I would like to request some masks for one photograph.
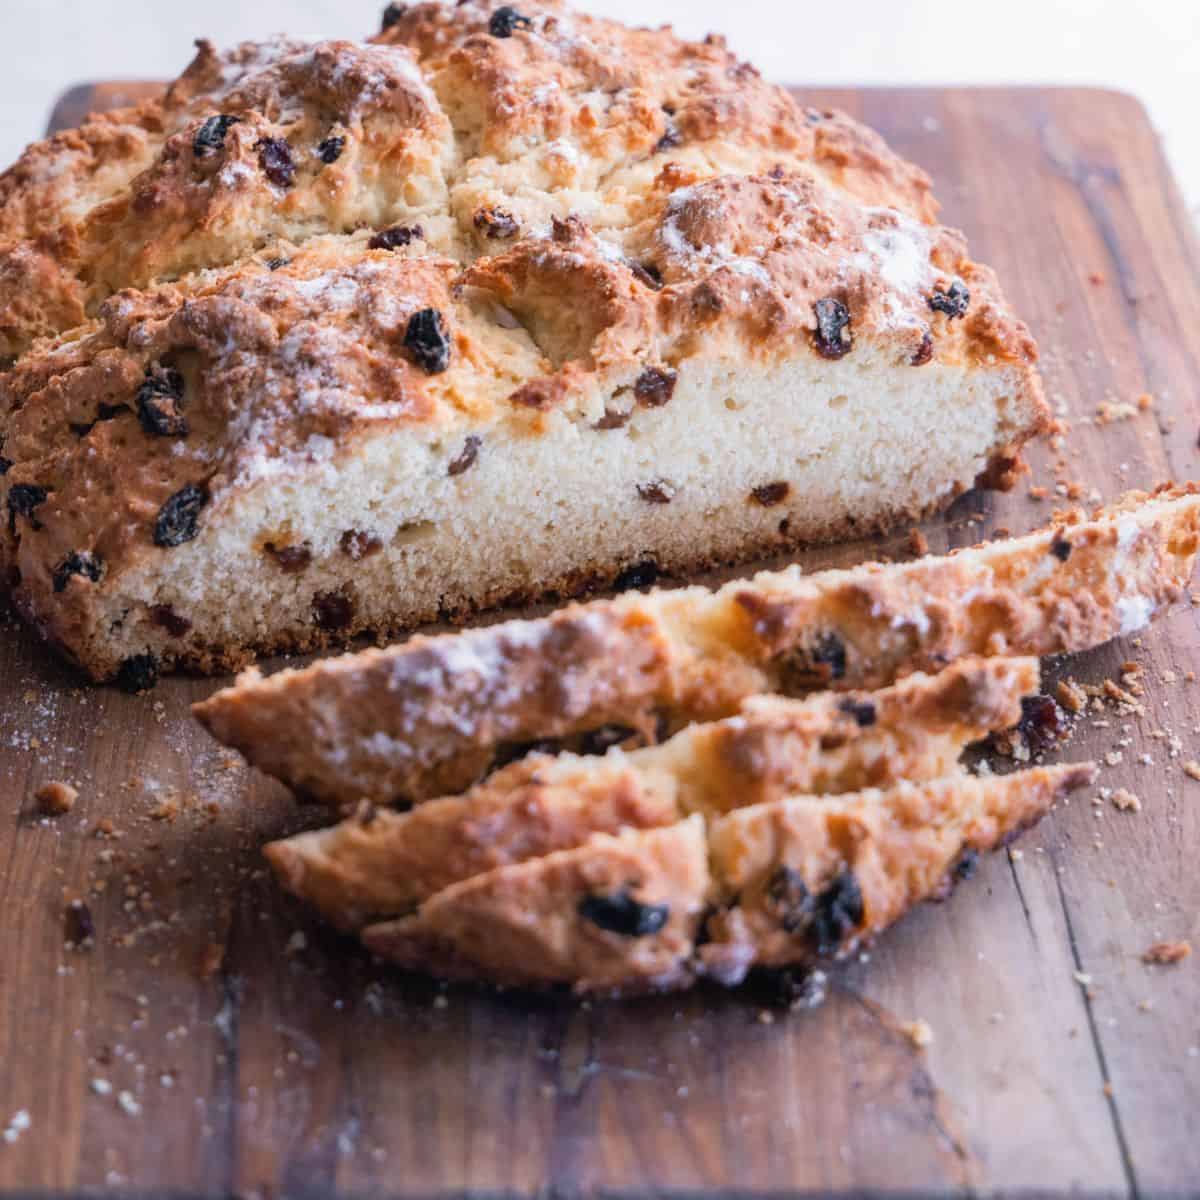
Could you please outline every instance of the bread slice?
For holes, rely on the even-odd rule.
[[[566,594],[645,562],[681,571],[914,520],[980,481],[1002,484],[1047,417],[1028,333],[956,232],[938,226],[926,178],[845,116],[800,107],[714,40],[687,44],[667,30],[636,31],[534,0],[520,8],[471,1],[407,6],[376,44],[275,42],[202,58],[161,103],[34,149],[0,187],[13,209],[11,243],[0,255],[0,320],[18,363],[0,379],[0,570],[29,622],[92,676],[142,688],[169,667],[229,670],[264,652],[313,650],[513,600]],[[110,134],[129,146],[89,155]]]
[[[1093,764],[1069,764],[989,777],[953,776],[926,783],[903,782],[890,789],[836,797],[795,797],[730,813],[709,825],[710,858],[718,900],[699,953],[707,974],[729,984],[740,982],[751,966],[803,966],[851,954],[921,901],[939,897],[972,871],[977,855],[1006,844],[1043,817],[1061,797],[1093,782],[1096,773]]]
[[[511,622],[322,662],[265,678],[253,671],[194,710],[215,736],[285,783],[330,803],[354,803],[359,797],[418,798],[460,791],[478,778],[502,747],[616,724],[652,737],[660,721],[669,729],[732,715],[750,694],[884,686],[907,671],[937,669],[967,654],[1047,654],[1081,650],[1138,630],[1180,593],[1193,571],[1200,527],[1200,487],[1190,485],[1130,495],[1088,520],[1074,518],[1037,533],[905,564],[875,564],[805,576],[794,569],[731,583],[714,592],[698,587],[575,605],[541,620]]]
[[[504,867],[455,885],[431,898],[416,917],[366,929],[362,939],[372,951],[404,966],[451,978],[479,979],[520,986],[573,985],[578,991],[671,989],[689,983],[693,946],[706,909],[709,881],[704,821],[697,816],[664,829],[596,836],[583,847],[560,851],[528,863]]]
[[[801,702],[762,697],[749,701],[743,714],[719,723],[693,725],[662,745],[626,753],[612,748],[605,757],[535,756],[506,767],[461,796],[440,797],[403,814],[365,804],[357,815],[334,827],[302,834],[269,845],[265,852],[282,886],[314,905],[333,925],[353,931],[372,919],[401,915],[452,884],[492,869],[583,844],[594,834],[671,825],[692,812],[710,816],[799,792],[831,794],[935,778],[955,771],[964,745],[1018,723],[1022,697],[1038,690],[1038,665],[1035,659],[967,660],[932,678],[917,674],[882,692],[816,696]]]
[[[702,974],[733,986],[754,966],[805,966],[846,955],[888,927],[916,903],[945,894],[955,880],[968,874],[975,855],[1003,844],[1045,814],[1059,797],[1095,778],[1091,765],[1034,768],[1006,777],[973,778],[968,775],[839,797],[797,797],[741,810],[713,821],[706,846],[703,818],[698,815],[668,829],[598,835],[583,846],[476,876],[433,895],[414,916],[365,928],[361,938],[373,952],[406,968],[457,978],[523,986],[571,985],[577,992],[686,987]]]

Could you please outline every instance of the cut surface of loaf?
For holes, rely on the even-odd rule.
[[[1038,768],[1003,777],[976,778],[966,775],[835,797],[790,797],[723,815],[706,828],[699,814],[666,829],[597,835],[584,845],[472,877],[430,897],[415,915],[365,928],[361,936],[369,949],[404,967],[451,977],[525,986],[568,985],[579,991],[684,987],[703,975],[735,985],[755,966],[805,966],[851,953],[921,901],[943,895],[982,852],[994,849],[1042,817],[1062,795],[1093,780],[1095,770],[1088,765]]]
[[[596,834],[668,826],[693,813],[709,817],[797,793],[835,794],[952,774],[966,745],[1017,724],[1022,712],[1021,699],[1037,691],[1039,674],[1035,659],[965,660],[933,678],[915,674],[889,690],[873,693],[824,694],[802,701],[752,700],[741,715],[718,723],[693,725],[662,745],[626,753],[616,748],[603,757],[535,756],[506,767],[462,795],[437,798],[403,814],[365,804],[356,815],[331,828],[305,833],[269,845],[265,851],[279,881],[341,929],[355,930],[370,920],[407,913],[439,890],[492,869],[580,845]]]
[[[339,658],[265,678],[253,671],[194,710],[215,736],[285,783],[332,804],[424,798],[463,790],[480,777],[503,747],[618,725],[652,738],[660,721],[670,729],[733,715],[752,694],[884,686],[911,670],[936,671],[964,655],[1047,654],[1078,651],[1139,630],[1180,593],[1191,576],[1200,534],[1200,488],[1190,485],[1130,495],[1088,519],[1078,517],[1037,533],[904,564],[874,564],[806,576],[793,569],[732,582],[715,591],[697,587],[574,605],[543,619],[512,622]]]
[[[0,378],[0,568],[23,615],[92,676],[138,687],[171,666],[219,671],[264,652],[309,650],[511,600],[566,593],[646,561],[680,571],[911,521],[980,481],[1002,483],[1046,417],[1030,337],[957,232],[939,227],[926,178],[846,116],[801,107],[712,39],[700,45],[530,1],[515,24],[490,0],[407,6],[375,42],[264,42],[220,54],[209,45],[165,97],[33,147],[0,181],[0,348],[18,359]]]

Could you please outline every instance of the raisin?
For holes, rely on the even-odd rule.
[[[633,415],[632,410],[625,410],[606,408],[604,415],[591,427],[598,431],[614,430],[622,428],[629,423]]]
[[[222,149],[228,132],[232,126],[241,122],[241,118],[227,115],[218,115],[208,118],[197,132],[193,140],[193,152],[196,157],[205,157]]]
[[[404,16],[408,5],[396,3],[389,3],[385,9],[382,16],[382,31],[387,31],[398,23]]]
[[[1061,562],[1065,562],[1070,558],[1072,551],[1072,544],[1060,533],[1056,532],[1050,546],[1050,552]]]
[[[76,948],[82,948],[94,942],[95,934],[95,924],[90,908],[82,901],[76,900],[67,905],[64,915],[64,935],[66,943]]]
[[[343,553],[356,562],[372,556],[382,551],[382,541],[375,535],[355,530],[348,530],[341,536],[340,547]]]
[[[176,369],[155,364],[147,367],[144,381],[138,391],[136,401],[139,420],[144,430],[150,434],[163,437],[183,437],[189,433],[189,427],[181,411],[185,387],[183,376]]]
[[[644,369],[634,385],[634,393],[639,403],[645,407],[653,408],[662,407],[673,398],[678,379],[677,372],[671,369],[655,368]]]
[[[579,915],[604,931],[631,938],[639,938],[654,935],[661,931],[669,920],[670,910],[668,905],[648,905],[635,900],[628,891],[614,894],[587,896],[581,900],[578,906]]]
[[[634,590],[640,590],[653,586],[659,578],[659,566],[652,560],[645,560],[625,568],[617,577],[613,585],[614,589],[619,592]]]
[[[674,484],[664,480],[658,480],[645,484],[639,484],[637,490],[640,498],[648,503],[659,504],[667,504],[671,502],[677,493],[677,489]]]
[[[827,668],[832,679],[840,681],[846,674],[846,648],[841,639],[832,632],[821,633],[812,651],[812,657],[815,664]]]
[[[953,877],[957,881],[964,881],[970,879],[974,874],[977,868],[979,860],[979,853],[973,848],[967,847],[961,853],[952,870]]]
[[[327,165],[331,165],[337,162],[341,156],[348,140],[343,136],[330,136],[321,141],[316,148],[317,155],[321,162]]]
[[[584,734],[580,743],[580,751],[583,755],[601,756],[607,753],[609,749],[622,744],[634,736],[636,731],[628,727],[614,724],[608,724]]]
[[[328,632],[344,630],[352,624],[355,613],[355,606],[352,598],[340,592],[328,592],[315,595],[313,601],[313,611],[316,624],[322,629]]]
[[[300,574],[311,565],[313,556],[310,548],[305,544],[277,547],[272,543],[267,543],[264,548],[276,562],[285,574]]]
[[[116,684],[121,690],[130,694],[137,694],[151,690],[156,686],[159,678],[159,670],[157,662],[152,655],[144,654],[130,657],[121,663],[116,678]]]
[[[929,306],[932,310],[941,312],[947,315],[949,319],[960,318],[964,316],[968,310],[970,302],[970,293],[961,281],[955,280],[947,291],[936,287],[928,301]]]
[[[922,333],[921,343],[910,359],[910,365],[917,366],[927,365],[932,359],[934,342],[931,333],[926,331]]]
[[[9,513],[9,527],[10,533],[15,531],[16,516],[25,516],[35,531],[43,528],[36,515],[36,510],[48,499],[49,493],[48,488],[31,484],[16,484],[10,489],[7,499],[7,505]]]
[[[429,374],[437,374],[448,370],[451,357],[451,343],[442,313],[434,308],[427,308],[418,311],[410,318],[403,343],[417,364]]]
[[[861,888],[853,871],[845,870],[817,897],[812,925],[812,937],[818,954],[827,955],[835,953],[846,939],[862,922],[865,910]]]
[[[72,577],[81,576],[93,582],[99,582],[103,571],[103,564],[101,559],[89,552],[72,552],[55,570],[53,576],[53,588],[55,593],[60,593],[66,590],[69,581]]]
[[[422,226],[395,226],[378,232],[368,241],[368,248],[376,250],[393,250],[407,246],[415,240],[423,238],[424,234]]]
[[[477,461],[482,440],[478,435],[469,435],[465,440],[464,447],[460,453],[448,466],[448,476],[455,477],[461,475],[471,468]]]
[[[504,209],[486,207],[478,209],[474,214],[473,222],[477,230],[485,236],[494,239],[509,239],[516,235],[520,228],[519,223],[515,217]]]
[[[672,120],[668,120],[663,134],[655,145],[653,153],[658,154],[679,147],[683,142],[683,135],[677,124]]]
[[[799,1008],[810,1009],[819,1007],[826,998],[826,976],[824,972],[798,968],[755,968],[747,976],[745,985],[748,993],[758,1004],[774,1008],[795,1009]]]
[[[150,609],[151,619],[155,625],[165,630],[171,637],[179,638],[184,636],[192,630],[192,623],[180,615],[169,605],[157,605]]]
[[[531,19],[518,13],[512,6],[502,6],[492,14],[489,24],[489,33],[494,37],[503,39],[511,37],[517,29],[527,30],[533,28]]]
[[[877,718],[877,710],[875,704],[869,701],[856,701],[851,698],[845,698],[839,704],[839,708],[842,713],[853,718],[861,728],[868,728],[876,724]]]
[[[13,465],[12,461],[0,455],[0,477],[6,475]]]
[[[786,933],[795,934],[812,920],[815,902],[800,873],[784,864],[774,873],[766,887],[764,897],[768,911],[778,919]]]
[[[635,278],[645,286],[655,291],[661,290],[663,286],[663,279],[660,269],[652,263],[641,263],[633,262],[628,265]]]
[[[266,261],[266,265],[269,270],[273,272],[283,268],[291,264],[292,259],[285,257],[275,257]]]
[[[785,481],[778,481],[756,487],[751,491],[752,499],[763,507],[774,507],[787,499],[791,491],[791,484]]]
[[[161,548],[173,548],[193,540],[198,534],[198,517],[210,498],[206,486],[188,484],[168,498],[158,514],[153,529],[153,540],[155,545]]]
[[[1068,729],[1064,712],[1051,696],[1043,694],[1021,698],[1022,716],[1016,728],[1028,747],[1032,756],[1052,748],[1067,735]]]
[[[849,311],[842,302],[833,298],[823,298],[815,302],[814,309],[817,320],[817,327],[815,335],[815,345],[818,352],[823,357],[834,360],[841,359],[852,347],[852,339],[849,333],[850,321]]]
[[[296,168],[290,145],[286,140],[277,138],[263,138],[257,144],[260,165],[269,181],[281,189],[287,189],[293,185]]]

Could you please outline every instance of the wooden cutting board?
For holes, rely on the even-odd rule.
[[[395,975],[323,929],[271,885],[257,853],[263,839],[314,819],[230,759],[188,718],[188,704],[214,690],[214,681],[172,680],[140,699],[83,686],[10,620],[0,632],[0,897],[0,1130],[0,1189],[257,1196],[603,1193],[996,1193],[1150,1195],[1197,1188],[1200,1171],[1200,954],[1175,967],[1145,967],[1139,956],[1153,941],[1191,937],[1200,950],[1200,787],[1180,766],[1200,754],[1200,687],[1184,675],[1200,668],[1197,614],[1185,604],[1139,640],[1116,643],[1069,665],[1076,678],[1099,684],[1130,658],[1144,665],[1145,716],[1086,723],[1065,753],[1074,759],[1121,755],[1101,781],[1141,797],[1138,814],[1080,795],[1007,854],[997,855],[948,903],[916,912],[861,960],[835,972],[827,1003],[813,1011],[768,1014],[747,998],[712,991],[626,1003],[576,1003],[449,989]],[[1051,401],[1069,422],[1059,475],[1109,498],[1128,487],[1200,475],[1200,262],[1192,229],[1146,116],[1134,99],[1101,90],[800,91],[804,102],[847,108],[934,174],[949,222],[965,227],[1041,340]],[[1054,488],[1053,452],[1035,452],[1035,476],[1007,497],[971,494],[926,530],[933,551],[1044,522],[1055,502],[1030,499],[1029,482]],[[55,778],[75,782],[82,795],[72,814],[49,823],[32,815],[31,791]],[[86,897],[97,934],[90,954],[64,951],[64,904]],[[140,89],[109,85],[72,94],[59,122]],[[1092,422],[1100,402],[1133,402],[1147,392],[1154,406],[1103,427]],[[818,551],[805,563],[849,562],[881,551],[880,544]],[[918,1050],[902,1027],[927,1021],[934,1041]]]

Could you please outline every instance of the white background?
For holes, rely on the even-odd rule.
[[[1200,0],[912,0],[584,0],[578,6],[640,24],[671,22],[690,36],[714,30],[727,34],[736,50],[777,81],[804,83],[931,83],[1066,82],[1098,84],[1134,92],[1145,102],[1162,134],[1191,208],[1200,205]],[[72,83],[95,78],[167,78],[187,64],[192,39],[205,35],[222,44],[281,31],[302,35],[360,37],[376,30],[383,3],[361,0],[0,0],[0,114],[0,162],[9,163],[27,141],[39,135],[55,96]]]

